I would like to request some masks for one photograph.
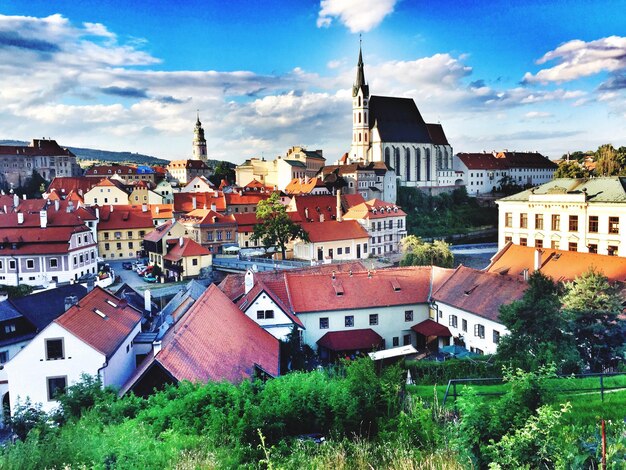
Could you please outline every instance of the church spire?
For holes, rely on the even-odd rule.
[[[207,146],[203,128],[201,122],[199,118],[199,110],[197,113],[197,119],[194,131],[193,148],[193,154],[192,159],[197,160],[201,160],[206,161],[207,157]]]
[[[359,56],[357,66],[357,70],[356,79],[355,83],[353,87],[353,97],[357,96],[359,89],[363,88],[363,93],[364,97],[369,97],[369,88],[365,81],[364,70],[364,65],[362,57],[362,49],[360,44],[359,51]]]

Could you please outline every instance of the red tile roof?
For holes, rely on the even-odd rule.
[[[183,168],[200,170],[198,169],[207,170],[211,170],[206,163],[200,160],[186,159],[188,160],[172,160],[167,166],[167,170],[174,169],[181,169]]]
[[[178,219],[183,223],[188,222],[194,224],[206,225],[221,224],[236,224],[235,219],[233,215],[226,215],[207,209],[197,209],[191,211]]]
[[[168,240],[173,245],[168,252],[163,258],[167,260],[176,262],[185,257],[210,255],[211,253],[209,250],[203,247],[193,240],[185,237],[182,238],[183,243],[182,247],[179,239]]]
[[[431,267],[422,266],[418,267],[391,268],[369,272],[365,271],[349,273],[336,273],[334,280],[332,274],[298,274],[290,272],[285,272],[289,297],[293,311],[297,314],[310,312],[336,310],[359,309],[374,307],[423,303],[428,302],[431,289]],[[338,294],[339,289],[343,294]]]
[[[475,170],[502,170],[514,168],[537,168],[556,169],[557,165],[552,162],[547,158],[540,154],[535,152],[500,152],[498,153],[460,153],[456,155],[465,165],[468,169]]]
[[[22,146],[0,145],[0,155],[9,155],[13,156],[17,155],[38,156],[75,156],[69,149],[59,146],[55,140],[41,139],[34,139],[29,146]]]
[[[248,293],[243,296],[237,303],[237,305],[242,311],[246,311],[246,308],[253,304],[257,297],[263,293],[269,296],[280,309],[288,316],[291,321],[303,329],[304,326],[298,317],[292,313],[288,305],[283,302],[280,297],[275,291],[278,287],[279,290],[281,287],[279,283],[269,283],[272,284],[271,288],[265,285],[263,281],[259,280]]]
[[[377,199],[372,199],[358,205],[351,207],[343,217],[347,219],[383,219],[389,217],[399,217],[406,216],[406,213],[396,205]]]
[[[153,242],[157,242],[163,238],[168,232],[174,223],[172,220],[168,220],[168,221],[160,225],[150,232],[145,235],[144,240]]]
[[[99,207],[100,217],[100,221],[98,225],[98,230],[133,229],[150,228],[151,230],[154,226],[151,211],[144,212],[142,206],[126,205],[118,205],[112,206],[107,205]]]
[[[211,285],[176,325],[166,335],[163,346],[155,358],[177,381],[188,380],[194,382],[218,381],[225,380],[236,383],[254,376],[256,364],[272,376],[279,376],[279,341],[249,318],[234,305],[215,285]]]
[[[411,327],[412,330],[424,336],[451,337],[452,335],[447,327],[430,319],[427,319]]]
[[[365,200],[359,192],[355,194],[342,194],[342,207],[346,210],[357,205],[365,202]]]
[[[350,240],[358,240],[362,243],[362,239],[369,239],[368,232],[355,220],[345,220],[341,222],[330,220],[331,221],[320,222],[300,223],[301,227],[307,232],[312,243],[318,243],[331,241]]]
[[[329,332],[323,335],[317,342],[318,345],[336,352],[345,351],[366,350],[378,348],[383,346],[383,338],[372,329],[357,329],[351,330]]]
[[[593,267],[598,271],[603,273],[610,281],[626,282],[626,260],[622,257],[585,253],[565,251],[546,248],[541,248],[541,260],[540,271],[556,281],[570,281],[581,275]],[[520,276],[526,268],[530,274],[534,271],[534,264],[536,248],[532,247],[509,244],[494,256],[491,263],[485,270],[494,273],[507,273],[514,276]]]
[[[105,177],[109,176],[113,176],[115,174],[124,175],[135,174],[137,169],[138,168],[126,165],[95,165],[88,169],[85,173],[86,176],[95,176],[93,177],[101,176]]]
[[[227,207],[235,205],[256,205],[259,201],[268,199],[270,196],[270,192],[257,192],[249,191],[242,194],[235,192],[228,193],[224,193],[224,197],[226,202]]]
[[[56,191],[59,196],[66,197],[71,191],[79,192],[83,194],[88,191],[94,186],[100,182],[102,178],[88,177],[55,177],[48,187],[47,192]]]
[[[96,287],[76,304],[55,320],[56,323],[107,357],[107,359],[111,357],[119,347],[128,337],[141,320],[142,316],[140,312],[128,304],[101,288]],[[104,318],[94,310],[98,310],[107,317]]]
[[[285,191],[288,194],[292,194],[296,195],[303,194],[309,194],[316,188],[325,188],[322,178],[313,177],[309,179],[295,178],[286,186]]]
[[[320,222],[320,216],[323,215],[326,221],[336,218],[336,211],[337,201],[336,196],[330,195],[302,195],[298,196],[294,196],[291,201],[288,208],[294,207],[295,210],[289,212],[297,212],[301,221],[307,221],[305,220]]]
[[[194,197],[196,201],[196,209],[201,209],[205,207],[210,210],[211,204],[215,204],[217,212],[224,212],[226,209],[226,202],[223,193],[219,192],[217,197],[214,196],[214,192],[202,192],[198,193],[174,193],[174,211],[178,213],[187,213],[194,210],[193,203]]]
[[[248,213],[237,213],[233,215],[236,221],[238,227],[238,231],[253,231],[253,226],[259,223],[255,212],[250,212]]]
[[[432,296],[434,300],[483,317],[496,322],[499,322],[499,306],[521,299],[527,287],[527,283],[518,277],[486,272],[462,266],[459,266],[443,285],[436,290]]]
[[[173,204],[150,204],[149,206],[153,219],[171,219],[174,213]]]

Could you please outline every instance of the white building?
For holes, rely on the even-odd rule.
[[[499,234],[498,245],[501,250],[509,241],[517,245],[601,254],[626,257],[626,231],[623,226],[626,216],[626,177],[604,177],[589,179],[557,179],[539,186],[499,200]]]
[[[102,289],[96,288],[46,327],[27,345],[5,365],[7,371],[11,404],[14,410],[18,400],[23,403],[28,397],[34,403],[41,403],[44,411],[49,411],[57,406],[56,394],[65,392],[67,387],[79,382],[82,374],[100,377],[103,386],[113,386],[120,387],[130,376],[135,368],[136,361],[132,340],[141,330],[141,315],[139,311]]]

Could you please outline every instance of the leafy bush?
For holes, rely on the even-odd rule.
[[[430,361],[407,361],[406,365],[410,371],[412,377],[416,384],[445,384],[454,379],[468,378],[501,377],[501,372],[502,368],[500,363],[496,362],[492,356],[482,356],[481,360],[455,359],[450,359],[442,362]]]

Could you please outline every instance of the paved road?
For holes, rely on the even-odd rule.
[[[125,283],[134,288],[144,288],[150,284],[146,282],[133,270],[124,270],[122,267],[122,263],[127,261],[113,261],[109,260],[105,261],[115,270],[116,275],[121,278],[121,283],[115,284],[112,288],[115,289],[122,283]]]

